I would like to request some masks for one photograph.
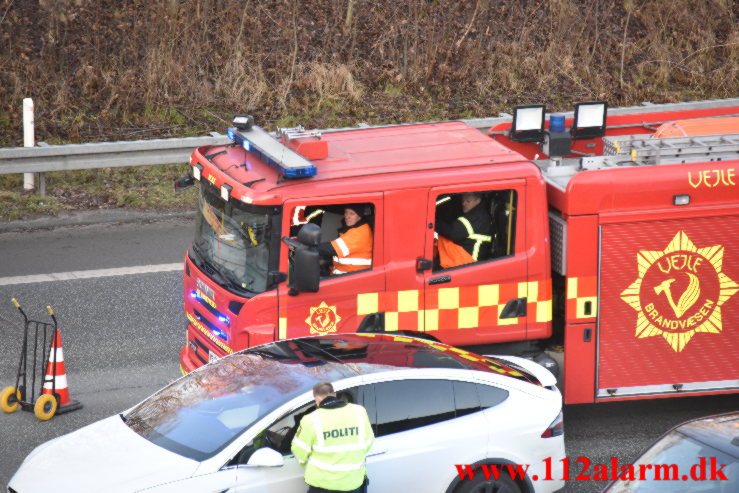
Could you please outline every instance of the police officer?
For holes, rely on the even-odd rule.
[[[439,251],[442,268],[447,268],[488,259],[490,254],[492,239],[492,221],[491,217],[484,207],[481,193],[469,192],[462,195],[462,210],[463,214],[451,222],[437,221],[436,230],[439,235]]]
[[[361,406],[347,403],[337,398],[332,385],[328,382],[320,382],[313,387],[313,393],[318,409],[301,419],[300,425],[291,445],[291,450],[301,465],[305,465],[304,479],[309,486],[308,493],[323,493],[343,492],[364,493],[367,482],[366,475],[365,458],[374,440],[374,435],[365,409]]]

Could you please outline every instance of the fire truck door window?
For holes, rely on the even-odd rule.
[[[461,193],[443,194],[436,197],[434,271],[490,260],[512,255],[515,249],[514,241],[515,237],[517,193],[511,189],[504,190],[474,191]]]
[[[375,208],[372,203],[354,203],[350,204],[325,204],[301,206],[294,207],[291,212],[290,236],[295,237],[302,226],[310,222],[319,225],[321,229],[319,252],[321,256],[322,276],[334,276],[352,273],[372,268],[373,239]]]
[[[338,237],[337,231],[341,228],[343,216],[335,212],[327,212],[323,214],[321,226],[321,242],[328,242],[334,240]]]

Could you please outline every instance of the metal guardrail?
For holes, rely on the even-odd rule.
[[[22,147],[0,148],[0,174],[12,174],[117,167],[157,165],[188,162],[191,154],[195,148],[207,145],[222,145],[231,142],[227,136],[213,131],[210,136],[97,143],[57,145],[42,145],[35,147]],[[470,125],[483,131],[488,129],[494,123],[510,121],[510,117],[462,120]],[[364,125],[359,127],[348,127],[344,129],[327,129],[320,132],[331,132],[353,128],[367,128],[393,126],[387,125],[368,126]]]
[[[207,145],[220,145],[230,142],[227,136],[215,133],[210,136],[184,138],[162,139],[83,144],[49,145],[34,147],[17,147],[0,149],[0,174],[8,174],[73,170],[115,167],[157,165],[187,162],[193,150],[197,147]]]
[[[44,145],[33,147],[0,148],[0,174],[10,174],[59,171],[115,167],[157,165],[187,162],[193,150],[197,147],[207,145],[221,145],[231,141],[227,136],[214,132],[209,136],[197,137],[81,144],[55,145]],[[640,106],[617,108],[609,108],[608,114],[613,115],[643,112],[647,106],[650,112],[672,111],[715,107],[720,106],[739,106],[739,98],[653,105],[645,102]],[[512,116],[504,113],[497,117],[460,120],[484,132],[496,124],[511,121]],[[361,125],[357,127],[320,130],[325,133],[346,130],[350,128],[369,128],[399,126],[408,124],[388,125]],[[572,117],[572,112],[564,114]]]

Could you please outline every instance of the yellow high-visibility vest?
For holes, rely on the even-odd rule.
[[[299,428],[291,445],[291,450],[300,463],[305,465],[305,481],[309,485],[331,490],[350,491],[359,488],[362,484],[366,475],[365,458],[374,440],[374,435],[366,411],[362,406],[350,404],[334,408],[321,408],[302,418]]]

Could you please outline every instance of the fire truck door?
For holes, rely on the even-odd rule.
[[[527,302],[529,286],[527,282],[527,251],[525,242],[526,202],[525,180],[506,180],[432,188],[429,193],[427,220],[429,226],[426,242],[426,259],[433,259],[433,266],[425,272],[425,330],[445,342],[460,345],[525,339],[527,323]]]
[[[364,220],[370,225],[372,232],[372,263],[361,270],[341,275],[334,274],[330,259],[326,264],[320,283],[319,291],[314,293],[304,292],[291,296],[287,281],[278,286],[279,307],[278,334],[279,339],[340,332],[356,332],[357,326],[364,317],[361,313],[367,299],[373,296],[377,299],[385,287],[385,277],[382,256],[383,216],[382,193],[289,200],[285,202],[282,227],[283,235],[296,236],[300,227],[309,221],[321,226],[321,242],[328,242],[338,237],[338,228],[342,226],[343,213],[346,205],[361,208]],[[280,255],[280,272],[289,272],[288,246],[282,243]]]

